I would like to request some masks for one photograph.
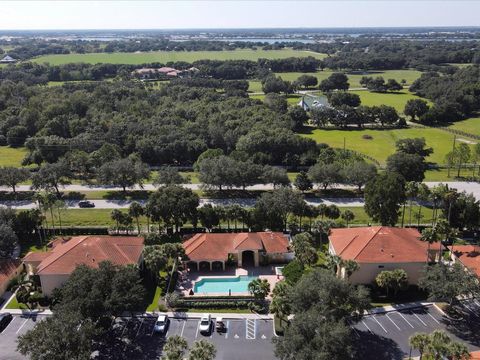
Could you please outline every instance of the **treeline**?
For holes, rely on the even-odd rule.
[[[31,63],[22,63],[0,68],[0,80],[8,80],[16,82],[23,82],[30,85],[37,84],[45,84],[50,81],[95,81],[118,77],[124,79],[130,78],[132,71],[146,66],[156,68],[167,66],[181,70],[185,70],[193,66],[200,70],[196,76],[202,78],[210,78],[230,80],[261,78],[273,72],[313,72],[321,67],[321,61],[310,56],[302,58],[293,57],[284,59],[261,59],[257,61],[243,60],[200,60],[189,63],[184,61],[136,65],[116,64],[100,64],[72,63],[60,65],[55,65]]]
[[[366,70],[386,70],[410,68],[415,68],[420,70],[424,70],[433,65],[440,65],[448,63],[470,63],[477,62],[480,58],[480,47],[476,41],[463,41],[459,42],[441,41],[420,41],[372,39],[364,39],[360,38],[346,43],[336,43],[337,53],[324,59],[324,66],[331,69]],[[324,47],[314,44],[306,44],[312,51],[319,51]]]
[[[307,50],[330,55],[322,62],[322,66],[332,69],[365,70],[381,70],[411,68],[426,70],[431,67],[449,63],[478,63],[480,59],[480,49],[476,41],[443,41],[435,40],[413,41],[402,39],[384,39],[372,37],[346,38],[337,38],[334,42],[326,43],[278,42],[271,44],[264,42],[259,42],[200,40],[174,41],[163,38],[148,37],[150,38],[125,39],[112,41],[87,41],[77,40],[73,41],[59,40],[29,39],[14,39],[8,46],[15,45],[9,53],[12,57],[24,60],[40,55],[78,53],[108,52],[189,51],[224,51],[247,48],[252,49],[274,50],[290,47],[297,50]],[[275,67],[282,68],[281,63],[274,63]]]
[[[420,122],[427,124],[443,124],[460,120],[470,116],[480,109],[480,93],[478,89],[478,85],[480,81],[480,66],[475,65],[459,69],[452,74],[440,74],[437,72],[429,72],[425,73],[411,85],[410,90],[419,96],[432,100],[435,104],[426,111],[422,111],[418,118]]]
[[[279,42],[271,46],[265,42],[224,41],[202,40],[174,41],[162,38],[146,38],[126,39],[110,41],[84,40],[65,40],[57,39],[53,40],[20,38],[9,41],[8,46],[13,48],[7,53],[17,59],[25,60],[38,56],[51,54],[90,53],[95,53],[104,52],[108,53],[117,52],[127,52],[172,51],[216,51],[242,49],[255,49],[263,46],[265,50],[274,49],[280,49],[288,46],[288,44]],[[293,43],[298,46],[299,44]]]
[[[157,89],[147,89],[140,82],[106,82],[73,84],[61,87],[29,87],[24,84],[5,81],[0,84],[0,144],[15,146],[25,145],[29,152],[23,164],[53,163],[76,149],[89,156],[106,144],[112,145],[122,159],[134,153],[144,162],[150,165],[192,165],[201,153],[209,149],[221,149],[227,155],[234,152],[241,158],[250,158],[259,164],[282,165],[295,162],[299,165],[308,165],[318,150],[314,140],[303,138],[294,133],[296,113],[267,106],[260,101],[247,98],[242,90],[220,92],[210,88],[172,83]]]

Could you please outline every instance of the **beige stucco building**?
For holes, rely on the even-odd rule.
[[[333,229],[329,238],[329,254],[338,256],[343,260],[354,260],[360,267],[347,278],[352,284],[369,284],[374,282],[377,275],[382,271],[402,269],[407,273],[410,284],[417,284],[423,270],[427,263],[436,260],[439,250],[439,244],[432,245],[429,250],[428,244],[420,240],[420,233],[414,228],[400,228],[376,226],[377,227],[366,227],[339,229]],[[338,275],[347,279],[345,267],[339,266]]]
[[[289,237],[279,232],[245,232],[241,233],[200,233],[185,241],[183,244],[188,260],[185,264],[192,270],[225,270],[225,267],[228,262],[236,263],[239,267],[248,267],[252,266],[257,267],[262,264],[285,263],[291,260],[294,255],[290,245]]]
[[[56,241],[50,251],[42,253],[29,253],[23,260],[28,273],[39,275],[41,285],[43,294],[49,296],[55,288],[60,287],[70,276],[77,266],[82,264],[91,267],[98,267],[98,264],[103,261],[109,261],[117,265],[139,264],[141,260],[144,239],[140,237],[116,236],[79,236],[71,238],[67,241]]]

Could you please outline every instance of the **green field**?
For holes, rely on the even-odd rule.
[[[472,118],[465,120],[453,123],[450,127],[451,128],[457,130],[463,131],[471,134],[480,136],[480,117],[475,117],[477,118]]]
[[[392,78],[400,82],[403,78],[407,81],[406,85],[409,85],[418,78],[421,76],[421,72],[414,70],[387,70],[385,71],[373,71],[368,73],[358,74],[346,73],[349,79],[350,87],[353,88],[358,88],[362,87],[360,84],[360,79],[364,76],[372,76],[370,77],[382,76],[386,80]],[[300,76],[306,73],[292,72],[287,72],[285,73],[276,73],[276,75],[282,77],[283,80],[294,81]],[[330,76],[334,71],[330,70],[325,70],[314,73],[308,73],[308,75],[312,75],[316,76],[319,82]]]
[[[62,225],[66,227],[71,226],[114,226],[114,222],[110,216],[112,209],[70,209],[64,211],[62,215]],[[368,215],[364,211],[363,207],[339,207],[342,212],[349,208],[355,215],[355,219],[350,224],[365,224],[370,223],[374,224]],[[432,210],[428,208],[422,207],[422,213],[425,217],[421,221],[429,223],[432,215]],[[140,221],[141,225],[146,227],[146,219],[142,217]],[[406,219],[405,219],[408,224],[408,209],[407,207]],[[47,220],[50,224],[50,218],[48,215]],[[418,209],[415,205],[414,211],[418,211]],[[56,226],[58,226],[58,220],[56,217]],[[226,224],[222,224],[222,227],[226,228]],[[125,208],[120,211],[127,211]],[[135,221],[133,226],[136,226]]]
[[[5,146],[1,146],[0,149],[0,166],[13,166],[20,167],[23,159],[28,151],[24,148],[13,148]]]
[[[385,71],[379,71],[363,74],[347,74],[348,78],[349,78],[350,88],[361,88],[360,79],[364,76],[382,76],[386,80],[391,78],[396,79],[399,83],[403,78],[407,81],[406,85],[410,85],[415,80],[421,76],[421,72],[414,70],[387,70]],[[312,73],[289,72],[283,73],[276,73],[276,75],[281,77],[283,80],[294,81],[302,75],[307,74],[316,76],[319,82],[330,76],[335,71],[329,70],[325,70]],[[262,90],[260,81],[256,80],[249,81],[250,85],[249,90],[251,92],[261,92]]]
[[[206,59],[217,60],[238,60],[242,59],[255,61],[260,58],[275,59],[293,57],[302,57],[313,56],[320,59],[325,58],[325,54],[290,49],[274,50],[248,50],[239,49],[230,51],[194,51],[190,52],[184,51],[166,51],[135,53],[96,53],[56,55],[46,55],[33,59],[34,62],[41,63],[47,62],[53,65],[82,62],[88,63],[139,64],[158,62],[163,63],[179,61],[193,62],[193,61]]]
[[[372,106],[387,105],[392,106],[398,111],[396,112],[402,113],[408,100],[413,99],[420,98],[406,90],[401,92],[387,93],[380,93],[372,92],[365,90],[360,90],[358,91],[351,91],[351,92],[359,95],[361,100],[361,105]]]
[[[434,148],[434,153],[427,158],[428,161],[443,165],[445,156],[451,149],[453,138],[454,135],[440,129],[426,128],[390,129],[386,130],[374,129],[354,130],[356,129],[343,130],[311,129],[302,135],[313,139],[319,143],[326,143],[334,147],[343,147],[345,138],[346,148],[354,150],[372,157],[384,164],[387,157],[395,152],[395,144],[396,140],[404,138],[425,137],[428,146]],[[363,139],[364,134],[372,137],[374,139]]]

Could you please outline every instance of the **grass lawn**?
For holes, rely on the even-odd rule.
[[[17,309],[28,310],[28,307],[24,304],[18,303],[18,302],[15,295],[6,306],[5,308],[8,309]]]
[[[112,209],[68,209],[62,212],[62,225],[66,227],[73,226],[83,227],[96,226],[111,226],[115,225],[113,220],[110,218]],[[349,223],[353,225],[373,223],[374,224],[368,215],[364,211],[363,207],[340,207],[340,210],[343,212],[347,209],[351,210],[355,215],[355,219]],[[430,223],[432,215],[432,210],[422,206],[422,223]],[[412,223],[416,225],[416,221],[413,216],[418,210],[418,206],[413,206],[412,211]],[[408,205],[405,217],[405,224],[409,224],[409,212]],[[145,218],[141,216],[140,221],[141,226],[146,226],[147,223]],[[28,249],[39,251],[42,249],[35,245]],[[222,222],[222,228],[226,228],[226,222]],[[58,218],[55,218],[56,225],[58,228]],[[48,215],[47,220],[50,224],[51,220]],[[123,213],[128,209],[120,209]],[[303,219],[304,223],[306,223],[307,219]],[[238,223],[239,228],[242,224]],[[133,226],[136,226],[135,220]],[[233,227],[233,223],[229,225]],[[339,218],[337,221],[341,221]]]
[[[477,118],[473,118],[453,123],[452,125],[448,126],[453,129],[463,131],[471,134],[480,136],[480,117],[475,117]]]
[[[364,76],[372,76],[370,77],[382,76],[385,80],[392,78],[400,82],[403,78],[407,81],[406,85],[409,85],[418,78],[420,77],[421,73],[420,71],[412,70],[388,70],[384,71],[373,71],[369,73],[360,74],[346,73],[349,79],[350,87],[353,88],[361,88],[360,79]],[[312,73],[288,72],[284,73],[276,73],[276,75],[282,77],[283,80],[293,81],[297,79],[300,75],[306,74],[316,76],[319,82],[330,76],[335,71],[329,70],[325,70]]]
[[[312,56],[321,59],[327,55],[306,51],[289,49],[275,50],[260,50],[239,49],[230,51],[165,51],[132,53],[97,53],[77,54],[45,55],[31,60],[38,63],[48,62],[52,65],[56,65],[81,62],[94,64],[99,63],[126,64],[140,64],[156,62],[165,63],[170,62],[181,61],[192,62],[198,60],[208,59],[215,60],[238,60],[242,59],[255,61],[260,58],[275,59],[294,57],[303,57]]]
[[[20,167],[23,159],[27,152],[26,148],[21,147],[19,148],[12,148],[8,146],[0,146],[0,166],[11,166]]]
[[[382,164],[385,164],[386,158],[395,152],[395,144],[396,140],[404,138],[424,137],[428,146],[433,147],[434,153],[427,158],[428,161],[439,164],[443,164],[446,155],[451,149],[453,138],[454,135],[440,129],[428,128],[386,129],[388,130],[376,129],[366,129],[358,130],[353,128],[346,130],[335,130],[323,129],[305,128],[303,136],[314,139],[318,143],[326,143],[333,147],[342,148],[345,140],[347,150],[348,148],[370,156],[374,158]],[[362,135],[369,135],[374,139],[364,139]]]
[[[347,209],[353,212],[356,218],[348,224],[351,225],[364,225],[369,223],[372,225],[380,225],[377,223],[373,222],[371,218],[367,215],[363,207],[339,207],[342,213]],[[432,209],[426,207],[422,207],[421,212],[422,218],[420,223],[430,223],[432,218],[433,213]],[[415,218],[415,214],[418,213],[418,206],[413,205],[412,210],[412,215],[411,224],[416,226],[417,222]],[[404,222],[404,225],[410,225],[410,213],[408,204],[407,204]],[[400,215],[397,225],[401,225],[401,220],[402,216]],[[336,219],[337,222],[344,221],[340,219]],[[402,209],[399,210],[402,211]]]
[[[361,90],[359,91],[351,91],[351,92],[359,95],[361,100],[361,105],[372,106],[387,105],[392,106],[396,109],[398,113],[402,113],[408,100],[413,99],[420,98],[406,90],[400,92],[388,93],[381,93],[371,92],[367,90]]]
[[[147,307],[145,311],[149,312],[153,312],[157,310],[158,310],[158,303],[162,292],[161,288],[157,286],[155,290],[155,292],[153,298],[151,302]]]

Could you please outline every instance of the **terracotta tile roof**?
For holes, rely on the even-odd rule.
[[[213,260],[226,261],[229,254],[244,250],[257,250],[264,251],[268,253],[286,253],[290,251],[288,238],[282,233],[278,232],[260,232],[256,233],[205,233],[197,234],[183,243],[186,254],[190,260],[196,261],[207,260]]]
[[[371,263],[388,263],[411,262],[425,262],[428,244],[419,240],[420,234],[416,229],[410,228],[400,228],[376,226],[377,227],[367,227],[351,228],[333,229],[329,238],[332,246],[336,254],[342,258],[354,260],[358,262]],[[438,248],[440,244],[432,244],[430,248],[434,250]]]
[[[10,279],[17,269],[21,264],[21,261],[17,259],[0,259],[0,285],[4,286],[3,285],[7,282],[11,280]]]
[[[480,277],[480,246],[470,245],[454,245],[453,250],[454,254],[460,262],[472,272]],[[448,247],[451,249],[453,247]]]
[[[93,267],[97,267],[100,262],[108,260],[117,265],[137,264],[143,249],[143,238],[139,237],[95,236],[77,236],[66,242],[56,246],[49,256],[42,261],[38,267],[37,274],[70,274],[75,269],[77,265],[84,264]]]
[[[51,249],[50,251],[38,252],[31,252],[27,253],[25,257],[23,259],[22,258],[23,262],[31,263],[29,262],[40,262],[42,261],[52,254],[52,253]]]

